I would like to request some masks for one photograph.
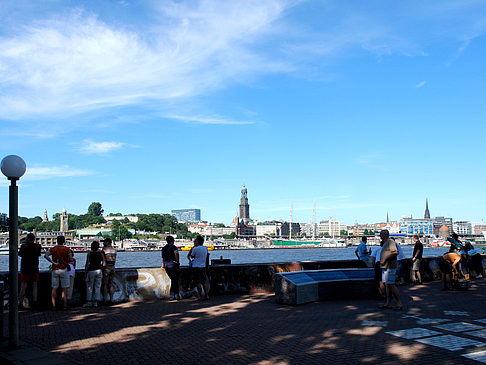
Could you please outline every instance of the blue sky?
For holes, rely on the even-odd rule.
[[[317,220],[334,217],[348,224],[383,221],[388,210],[391,219],[398,220],[404,215],[423,216],[426,197],[433,217],[441,215],[480,222],[486,218],[484,145],[486,133],[486,2],[470,0],[410,1],[180,1],[28,1],[0,2],[0,155],[18,154],[24,158],[29,169],[20,182],[20,216],[34,216],[67,210],[78,215],[86,212],[90,202],[101,201],[106,212],[139,213],[163,213],[182,208],[200,208],[204,220],[229,223],[237,213],[242,184],[247,185],[252,219],[289,219],[291,201],[294,221],[311,221],[314,201]],[[8,183],[0,180],[0,211],[8,212]]]

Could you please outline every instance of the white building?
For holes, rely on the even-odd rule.
[[[318,226],[318,234],[320,235],[324,235],[328,234],[330,236],[340,236],[341,229],[342,230],[346,230],[347,226],[336,220],[326,220],[324,221],[320,221],[319,225]]]
[[[114,220],[121,221],[125,219],[126,218],[129,222],[133,223],[137,223],[139,221],[139,217],[137,216],[103,216],[104,220],[108,223],[112,223]]]
[[[204,236],[218,236],[229,235],[236,232],[236,227],[218,227],[208,223],[200,222],[200,223],[188,225],[188,231],[192,233],[197,233]]]
[[[315,237],[319,237],[318,226],[316,223],[300,223],[300,228],[301,234],[306,236],[307,238],[315,236]]]
[[[453,231],[459,235],[472,235],[473,233],[473,228],[471,222],[467,221],[456,221],[454,222],[453,223]]]
[[[277,236],[279,233],[279,227],[280,229],[281,224],[277,223],[273,223],[269,224],[260,224],[256,225],[256,237],[273,236]]]

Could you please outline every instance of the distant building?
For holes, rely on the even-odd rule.
[[[467,221],[456,221],[454,222],[453,223],[453,231],[459,235],[471,235],[473,234],[473,230],[471,222]]]
[[[267,222],[269,223],[264,223],[256,225],[256,236],[259,237],[273,236],[274,237],[279,235],[281,223],[273,223]]]
[[[307,238],[314,237],[312,236],[318,237],[318,225],[315,223],[300,223],[300,227],[301,235],[305,235]]]
[[[183,222],[187,223],[192,222],[200,222],[201,220],[201,210],[199,209],[180,209],[178,210],[172,210],[171,213],[173,216],[177,218],[179,222]]]
[[[418,219],[410,218],[406,217],[401,219],[399,225],[400,229],[400,233],[408,235],[416,235],[414,234],[421,235],[419,234],[426,235],[434,235],[434,221],[429,218]]]
[[[341,230],[346,230],[347,226],[336,220],[325,220],[320,222],[318,226],[318,235],[340,236],[341,232]]]
[[[63,209],[60,216],[60,232],[68,232],[68,215],[65,209]]]
[[[125,219],[126,219],[131,223],[136,223],[139,221],[139,217],[137,216],[103,216],[104,220],[108,223],[112,223],[114,220],[121,221]]]
[[[449,229],[450,228],[445,225],[444,225],[439,228],[439,236],[445,239],[445,238],[449,237],[451,233]]]
[[[439,235],[440,234],[440,230],[444,224],[448,229],[451,234],[453,231],[453,222],[452,218],[448,218],[444,217],[440,216],[442,217],[436,217],[432,219],[433,221],[434,230],[433,234],[435,235]]]
[[[486,232],[486,223],[472,223],[473,229],[473,234],[476,235],[482,235],[482,232]]]
[[[239,209],[239,218],[246,224],[250,222],[250,209],[248,201],[247,193],[247,189],[244,184],[243,187],[241,191],[241,195]]]
[[[283,237],[290,237],[290,223],[288,222],[284,222],[281,224],[280,231],[280,236]],[[298,238],[297,237],[301,235],[300,234],[300,224],[298,223],[292,223],[291,225],[291,229],[292,237]]]
[[[74,233],[72,230],[71,232],[65,231],[59,231],[57,232],[34,232],[34,233],[36,237],[36,243],[37,243],[41,244],[44,248],[44,246],[53,246],[57,245],[57,237],[60,236],[65,236],[66,241],[66,245],[68,245],[69,247],[70,242],[68,242],[74,240]]]
[[[208,223],[201,222],[188,225],[188,231],[192,233],[197,233],[204,236],[222,236],[227,235],[236,234],[236,227],[218,227]]]
[[[45,209],[44,212],[42,221],[45,222],[49,222],[48,213],[47,214],[47,209]]]
[[[430,219],[430,214],[428,206],[428,199],[426,199],[426,206],[424,215],[424,219]]]
[[[99,240],[100,239],[104,236],[111,236],[112,234],[112,230],[110,229],[106,229],[103,227],[101,228],[85,228],[77,230],[76,229],[76,234],[77,236],[80,240],[85,239],[95,239]]]

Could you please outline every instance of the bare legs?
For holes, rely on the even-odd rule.
[[[414,272],[414,277],[417,281],[417,282],[421,284],[422,282],[422,280],[421,275],[419,270],[415,271]]]
[[[19,304],[22,305],[24,300],[28,285],[28,282],[21,282],[21,286],[18,301],[19,299]],[[37,303],[38,293],[38,283],[34,281],[33,283],[32,281],[32,299],[33,303]]]
[[[57,292],[58,288],[52,288],[51,297],[52,304],[52,308],[56,308],[56,306]],[[61,297],[63,302],[64,307],[67,307],[67,288],[62,288],[62,293]]]
[[[386,301],[385,306],[390,307],[392,302],[392,298],[395,298],[397,305],[398,308],[401,308],[403,305],[401,301],[399,292],[397,287],[393,284],[385,284],[386,294]]]

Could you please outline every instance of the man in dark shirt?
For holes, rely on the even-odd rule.
[[[19,251],[19,257],[21,257],[21,268],[19,278],[21,284],[19,296],[19,304],[20,308],[23,308],[23,303],[28,285],[31,284],[32,288],[32,306],[37,306],[38,290],[38,283],[40,279],[39,274],[39,258],[42,250],[41,245],[35,243],[35,236],[33,233],[29,233],[26,238],[26,243],[22,244]]]
[[[420,242],[418,234],[413,236],[414,245],[412,261],[413,261],[413,265],[412,269],[414,274],[414,278],[417,282],[418,284],[422,284],[422,280],[420,272],[420,269],[422,261],[423,249],[423,244]]]
[[[177,247],[174,244],[174,239],[171,235],[166,237],[167,244],[162,249],[162,257],[163,261],[162,266],[171,280],[170,295],[171,300],[175,299],[180,300],[179,287],[180,266],[179,263],[179,255]]]

